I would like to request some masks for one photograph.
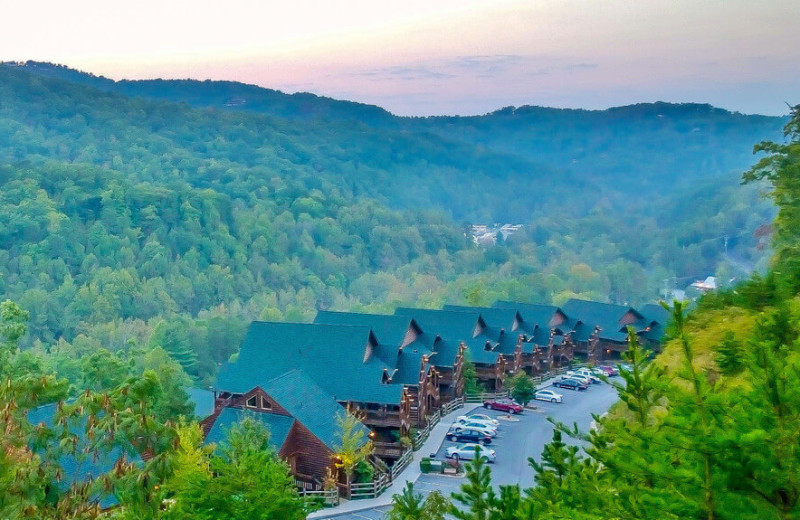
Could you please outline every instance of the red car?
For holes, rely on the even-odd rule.
[[[603,371],[609,377],[618,375],[619,373],[617,369],[611,366],[606,365],[602,365],[597,367],[599,369]]]
[[[523,411],[523,407],[517,403],[510,399],[499,399],[495,400],[489,400],[484,402],[483,405],[485,408],[518,414]]]

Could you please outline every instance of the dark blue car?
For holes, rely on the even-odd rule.
[[[566,378],[559,381],[554,382],[553,385],[557,387],[562,388],[581,391],[585,391],[587,387],[585,384],[575,379]]]
[[[481,431],[469,429],[460,429],[462,430],[451,429],[447,434],[447,439],[453,442],[464,442],[477,443],[486,445],[491,444],[491,437]]]

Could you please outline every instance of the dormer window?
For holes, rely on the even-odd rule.
[[[249,398],[248,398],[246,402],[246,406],[249,408],[257,408],[258,404],[258,396],[254,395]]]
[[[272,405],[270,401],[268,400],[266,396],[262,396],[261,399],[261,408],[265,410],[270,410],[272,409]]]

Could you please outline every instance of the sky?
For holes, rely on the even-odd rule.
[[[225,0],[101,0],[6,0],[2,9],[4,21],[0,37],[0,61],[50,61],[115,79],[180,78],[235,80],[290,92],[307,91],[322,95],[379,105],[399,115],[481,114],[512,104],[594,109],[650,101],[703,102],[746,113],[787,114],[787,104],[800,104],[800,0],[622,0],[327,0]]]

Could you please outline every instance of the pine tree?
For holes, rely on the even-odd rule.
[[[466,466],[466,476],[467,482],[461,485],[461,492],[452,494],[452,500],[462,505],[463,509],[452,503],[449,513],[459,520],[490,520],[492,511],[497,499],[491,484],[491,471],[486,462],[485,458],[480,456],[476,447],[476,455]]]

